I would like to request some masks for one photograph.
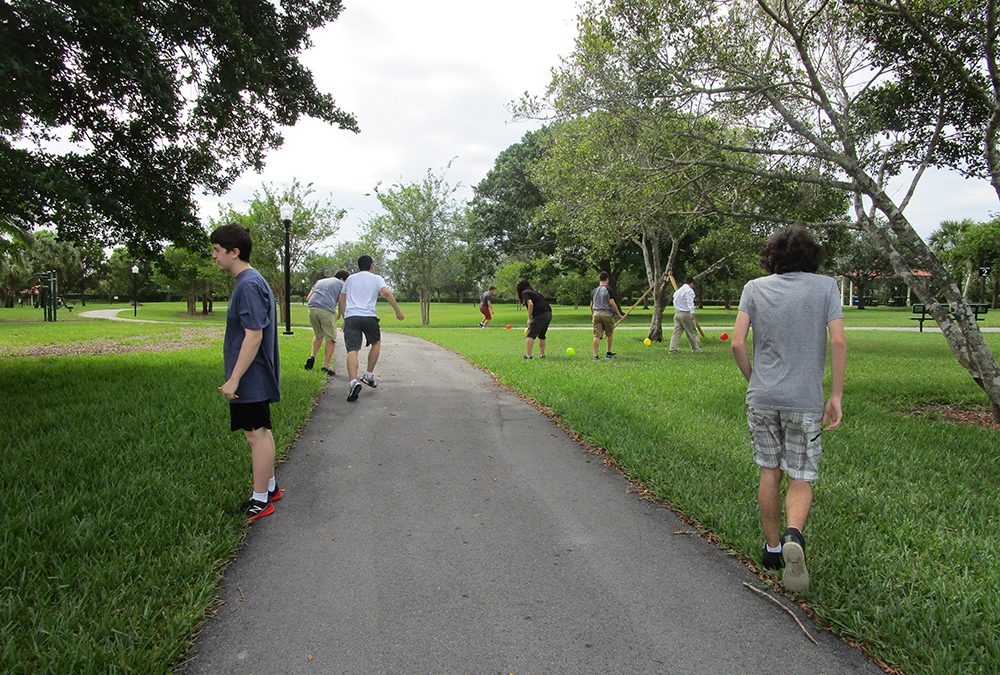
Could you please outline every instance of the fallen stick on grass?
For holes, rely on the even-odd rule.
[[[768,593],[755,587],[751,584],[747,582],[743,582],[743,585],[749,589],[768,599],[789,614],[796,622],[807,638],[814,644],[818,645],[817,640],[813,637],[795,614],[787,607]]]

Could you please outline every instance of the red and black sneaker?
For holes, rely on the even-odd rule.
[[[268,493],[269,501],[273,503],[282,499],[283,495],[281,488],[276,484],[274,491],[269,490]]]
[[[246,517],[246,521],[253,521],[273,514],[275,510],[273,505],[270,500],[264,502],[257,500],[251,498],[244,503],[242,510]]]

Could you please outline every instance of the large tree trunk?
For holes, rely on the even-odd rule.
[[[1000,423],[1000,369],[976,322],[975,317],[962,293],[947,272],[892,201],[870,177],[860,172],[855,178],[864,193],[873,199],[874,204],[887,218],[894,238],[875,219],[863,218],[861,223],[864,228],[888,255],[897,274],[905,280],[924,304],[940,328],[957,359],[986,394],[990,403],[994,420]],[[928,283],[914,274],[913,268],[921,268],[931,273],[941,290],[944,302],[938,302]],[[900,248],[911,254],[906,257]]]

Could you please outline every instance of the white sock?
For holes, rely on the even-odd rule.
[[[273,476],[269,479],[268,484],[268,492],[273,492],[276,488],[276,481],[274,476]]]
[[[767,551],[767,552],[774,553],[780,553],[782,550],[782,545],[779,541],[779,543],[777,547],[772,547],[768,545],[765,542],[765,547]]]
[[[369,378],[373,378],[373,373],[372,371],[368,371],[365,373],[365,377]]]
[[[268,502],[268,495],[266,491],[258,493],[255,490],[252,494],[252,499],[261,502]]]

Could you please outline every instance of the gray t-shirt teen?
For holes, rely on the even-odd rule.
[[[262,330],[262,341],[250,366],[241,378],[237,392],[238,398],[229,402],[234,405],[266,401],[278,402],[280,397],[279,354],[277,339],[276,305],[271,288],[255,268],[247,268],[236,277],[231,298],[228,305],[223,349],[225,376],[228,381],[235,366],[245,335],[245,329]]]
[[[488,290],[482,294],[480,303],[480,307],[487,307],[490,302],[492,302],[493,298],[492,294]]]
[[[827,345],[827,324],[834,319],[843,318],[840,290],[835,279],[827,276],[803,272],[791,272],[763,277],[748,282],[743,290],[738,309],[750,315],[753,347],[753,369],[746,395],[746,403],[755,409],[801,412],[822,412],[825,404],[822,385],[824,376]]]
[[[611,291],[609,286],[605,285],[599,285],[592,293],[592,313],[603,313],[612,314],[611,299],[613,298],[617,299]]]
[[[335,277],[321,279],[317,281],[313,288],[312,295],[308,302],[308,306],[312,308],[320,308],[332,312],[336,312],[340,294],[343,288],[344,282]]]

